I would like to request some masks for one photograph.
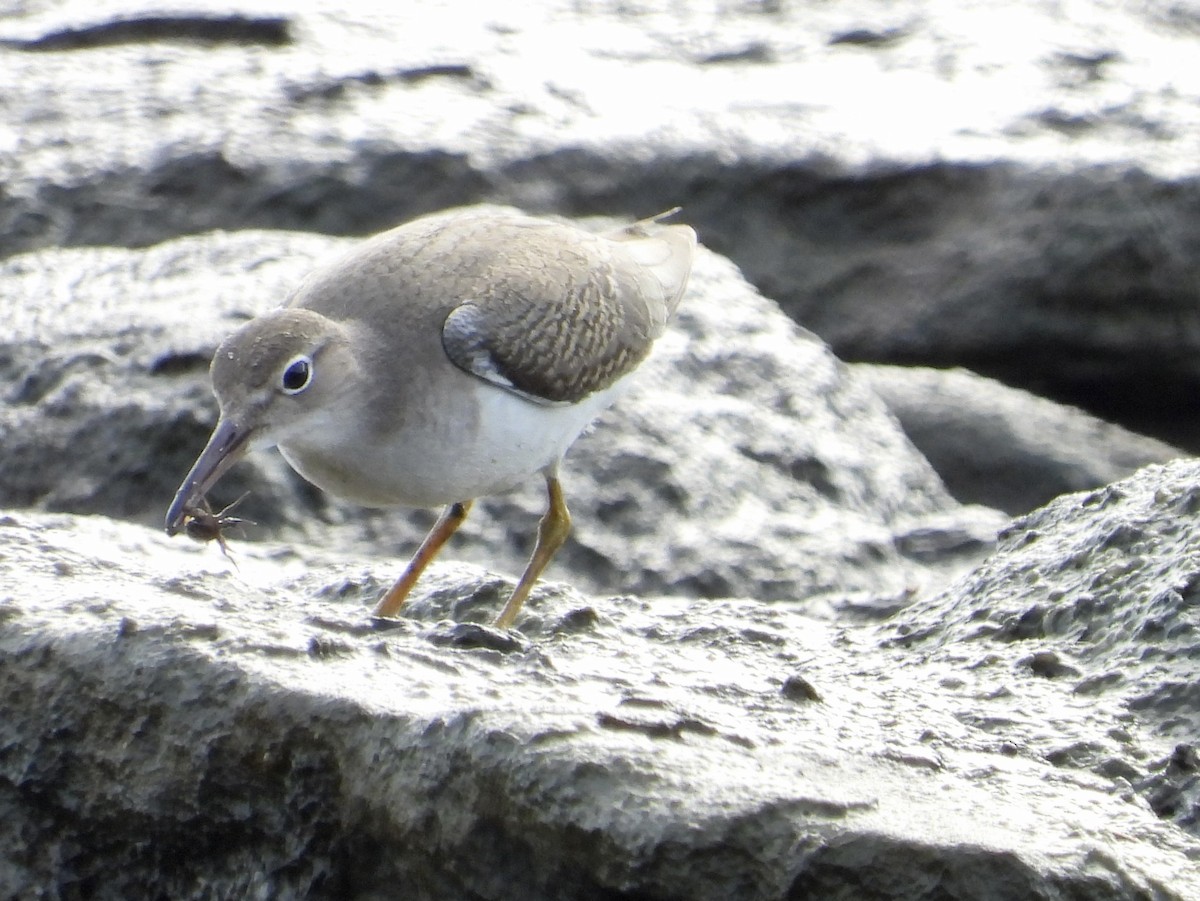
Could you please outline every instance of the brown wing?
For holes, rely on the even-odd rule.
[[[608,387],[640,365],[676,307],[690,266],[694,235],[688,227],[640,223],[609,237],[595,236],[572,227],[535,220],[516,220],[513,224],[526,223],[510,233],[491,234],[497,253],[476,285],[477,292],[450,312],[442,329],[443,346],[449,358],[462,369],[539,403],[571,403]]]

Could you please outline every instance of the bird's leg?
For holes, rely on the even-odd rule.
[[[563,497],[562,489],[557,476],[551,473],[546,476],[548,499],[547,509],[539,524],[536,543],[529,562],[513,593],[495,623],[498,628],[511,628],[523,604],[540,575],[568,536],[571,525],[571,518]]]
[[[399,611],[411,590],[424,570],[466,518],[473,501],[451,503],[442,513],[410,561],[402,575],[378,603],[373,613],[374,617],[391,618]]]

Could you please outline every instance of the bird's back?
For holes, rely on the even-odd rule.
[[[681,301],[691,264],[696,236],[690,227],[647,220],[601,235],[499,207],[471,207],[424,217],[368,240],[334,265],[317,271],[300,286],[288,305],[306,307],[341,321],[368,319],[381,340],[394,345],[398,332],[439,332],[446,356],[461,369],[533,399],[552,403],[573,402],[622,378],[642,361]]]

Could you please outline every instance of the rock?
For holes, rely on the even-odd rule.
[[[53,245],[143,245],[218,228],[300,229],[342,234],[370,233],[431,209],[480,200],[506,201],[533,210],[640,217],[682,204],[707,245],[733,259],[759,288],[830,343],[842,359],[968,368],[1087,408],[1117,422],[1195,449],[1198,375],[1192,325],[1200,280],[1195,243],[1200,194],[1192,135],[1198,88],[1178,75],[1192,51],[1198,17],[1185,5],[1085,3],[1071,17],[1038,0],[1002,6],[744,3],[715,16],[702,6],[646,0],[633,7],[554,2],[487,10],[451,3],[382,9],[375,2],[299,10],[191,0],[168,15],[131,0],[96,3],[23,4],[0,20],[0,46],[8,76],[0,112],[18,130],[0,146],[0,255]]]
[[[220,336],[284,296],[315,260],[345,245],[327,236],[370,233],[431,209],[486,199],[557,213],[647,216],[681,203],[706,242],[848,359],[968,367],[1062,397],[1193,449],[1196,167],[1191,138],[1197,89],[1185,76],[1197,19],[1186,8],[1086,4],[1069,17],[1042,3],[975,7],[747,4],[719,15],[693,4],[460,6],[355,4],[303,11],[192,0],[167,12],[126,0],[14,7],[0,21],[6,87],[0,98],[0,274],[0,548],[0,897],[569,898],[1191,899],[1200,896],[1194,670],[1197,463],[1152,467],[1112,487],[1063,498],[1013,524],[991,558],[1000,513],[958,505],[867,384],[712,253],[702,254],[684,311],[635,388],[572,452],[564,475],[577,529],[513,633],[488,626],[522,564],[542,500],[536,487],[482,504],[396,623],[373,623],[366,613],[430,522],[429,514],[363,513],[314,493],[269,455],[231,472],[216,503],[252,490],[229,554],[160,535],[162,511],[214,422],[206,363]],[[1086,456],[1093,479],[1123,462],[1110,452]],[[1055,457],[1036,471],[1065,474],[1081,463]]]
[[[1176,182],[1128,169],[1143,163],[1140,156],[1124,166],[1031,170],[1018,166],[957,166],[943,162],[921,171],[887,171],[855,182],[852,194],[824,199],[818,185],[811,190],[818,195],[788,211],[799,226],[756,238],[775,245],[750,260],[735,246],[705,231],[706,243],[735,260],[762,292],[781,301],[788,313],[826,340],[847,361],[965,368],[1084,409],[1095,415],[1193,450],[1200,446],[1196,429],[1198,396],[1191,323],[1197,301],[1190,286],[1200,284],[1187,236],[1198,232],[1191,212],[1200,208],[1200,182],[1193,176]],[[831,244],[830,233],[855,236]]]
[[[744,282],[729,263],[702,252],[679,317],[628,394],[570,453],[562,476],[576,526],[553,571],[592,591],[799,599],[878,612],[892,609],[979,560],[1004,518],[990,510],[958,507],[873,394],[849,376],[821,343],[801,330]],[[0,505],[117,516],[160,527],[166,507],[216,421],[206,364],[220,339],[248,317],[280,303],[317,258],[337,253],[347,242],[305,235],[243,232],[182,239],[142,250],[80,248],[47,250],[15,257],[0,265],[0,318],[13,324],[0,343],[0,377],[10,386],[9,403],[0,409]],[[253,456],[219,485],[212,502],[219,507],[250,491],[238,514],[252,521],[244,535],[313,542],[380,557],[399,570],[430,523],[430,514],[371,512],[340,504],[303,484],[273,452]],[[450,552],[516,574],[522,570],[545,500],[535,478],[524,492],[485,501],[467,522]]]
[[[1193,747],[1200,728],[1193,664],[1200,647],[1200,462],[1185,460],[1143,469],[1128,479],[1094,491],[1064,497],[1014,522],[1003,535],[999,549],[987,562],[941,595],[916,602],[896,622],[897,642],[913,651],[959,663],[953,681],[955,715],[992,733],[982,748],[1020,747],[1066,770],[1085,770],[1144,791],[1153,809],[1197,833]],[[1085,739],[1068,724],[1077,716],[1107,727]]]
[[[1060,405],[966,371],[860,364],[850,367],[881,396],[910,439],[929,460],[954,496],[963,502],[987,505],[1017,515],[1048,503],[1060,495],[1105,485],[1130,475],[1140,467],[1185,456],[1185,451],[1098,419],[1072,407]]]
[[[974,575],[883,624],[820,622],[791,605],[748,601],[587,597],[560,583],[539,586],[511,638],[478,624],[494,615],[510,582],[462,564],[436,563],[401,622],[376,629],[366,611],[391,574],[378,564],[301,546],[241,545],[235,572],[206,549],[105,517],[13,512],[0,519],[0,697],[0,895],[150,897],[510,898],[863,899],[1059,897],[1183,901],[1200,893],[1197,837],[1157,817],[1135,786],[1154,776],[1167,746],[1196,733],[1190,660],[1195,655],[1195,491],[1200,465],[1181,462],[1092,495],[1066,498],[1013,527],[1001,551]],[[1172,806],[1161,784],[1149,796],[1164,810]]]

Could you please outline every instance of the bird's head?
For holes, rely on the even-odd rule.
[[[226,338],[217,349],[210,368],[213,389],[219,404],[220,418],[208,442],[179,489],[166,515],[166,531],[172,536],[183,528],[189,511],[196,507],[221,476],[251,447],[267,447],[283,443],[310,430],[327,429],[341,407],[356,367],[347,327],[311,310],[281,309],[252,320]]]

